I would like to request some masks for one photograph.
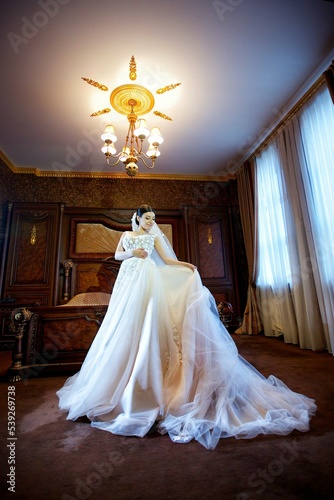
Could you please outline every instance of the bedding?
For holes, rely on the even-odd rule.
[[[65,304],[60,307],[75,306],[93,306],[108,305],[110,300],[111,294],[106,293],[102,292],[88,292],[82,293],[76,295],[72,298]]]

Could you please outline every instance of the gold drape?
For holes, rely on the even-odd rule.
[[[242,226],[245,244],[247,260],[248,264],[249,280],[247,296],[247,301],[244,313],[241,327],[236,330],[236,334],[246,333],[250,335],[255,335],[262,331],[263,329],[255,291],[256,290],[255,283],[257,256],[256,225],[254,195],[254,178],[255,174],[254,163],[251,159],[245,163],[237,173],[238,196]]]

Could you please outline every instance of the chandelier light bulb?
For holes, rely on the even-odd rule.
[[[129,156],[130,154],[130,148],[128,147],[123,147],[122,151],[119,157],[120,161],[125,162]]]
[[[150,131],[147,127],[146,120],[144,119],[140,119],[136,122],[136,126],[134,131],[134,135],[140,139],[140,140],[144,140],[145,139],[150,135]]]
[[[115,154],[116,152],[116,150],[112,143],[108,143],[106,141],[104,145],[101,149],[102,152],[107,156],[111,156]]]
[[[113,125],[109,124],[107,125],[106,125],[104,133],[101,135],[101,139],[105,142],[109,141],[114,143],[115,142],[117,141],[117,137],[114,132],[114,128]]]
[[[160,145],[163,141],[159,128],[155,127],[153,128],[152,128],[150,136],[148,138],[148,142],[154,146],[156,146]]]
[[[150,158],[157,158],[161,154],[157,147],[152,144],[149,147],[148,151],[146,152],[146,156]]]

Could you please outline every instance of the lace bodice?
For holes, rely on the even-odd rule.
[[[154,248],[155,235],[152,234],[134,235],[129,234],[124,236],[123,241],[123,246],[127,251],[136,249],[137,248],[142,248],[147,251],[148,255],[152,255],[151,254]]]

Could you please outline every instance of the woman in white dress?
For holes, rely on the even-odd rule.
[[[214,299],[208,289],[204,287],[195,266],[189,263],[178,261],[173,251],[155,222],[155,213],[149,205],[142,205],[133,216],[133,231],[127,231],[121,236],[114,258],[122,261],[105,318],[90,348],[79,372],[68,379],[58,393],[60,409],[68,413],[67,419],[75,420],[84,415],[91,419],[91,426],[121,435],[144,436],[153,428],[162,434],[167,433],[174,442],[185,443],[195,438],[208,449],[214,449],[221,437],[251,438],[261,433],[288,434],[293,430],[308,431],[311,416],[317,411],[314,400],[292,391],[281,381],[272,375],[267,379],[239,355],[233,339],[220,321]]]

